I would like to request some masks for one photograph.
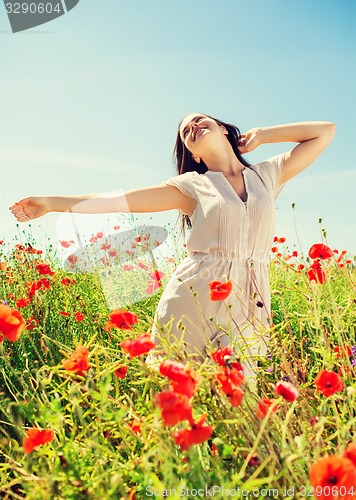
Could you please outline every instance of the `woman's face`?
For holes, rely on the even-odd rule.
[[[179,132],[181,139],[189,151],[197,155],[204,152],[204,143],[206,147],[206,140],[211,141],[218,138],[221,140],[222,135],[227,134],[225,127],[218,125],[215,120],[201,114],[193,113],[184,118],[180,126]]]

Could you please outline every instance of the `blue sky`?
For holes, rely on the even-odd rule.
[[[335,139],[314,163],[285,186],[276,202],[277,216],[276,235],[286,237],[289,248],[307,251],[312,244],[321,241],[321,227],[327,231],[327,242],[332,248],[345,249],[352,255],[356,254],[355,148],[356,83],[354,58],[356,42],[355,18],[356,6],[352,0],[289,0],[257,0],[250,2],[236,0],[172,1],[81,0],[73,10],[52,22],[24,32],[12,34],[3,4],[0,5],[0,54],[2,65],[0,86],[1,116],[0,128],[1,216],[0,238],[13,245],[16,236],[26,242],[25,234],[31,233],[39,247],[66,237],[65,230],[70,226],[66,215],[52,213],[29,224],[20,224],[20,234],[8,206],[28,195],[68,195],[126,190],[159,184],[175,174],[171,156],[179,120],[190,112],[202,112],[235,124],[244,132],[253,127],[304,121],[324,120],[337,123]],[[118,215],[105,215],[77,217],[78,230],[89,235],[117,223]],[[245,156],[252,164],[295,147],[294,143],[280,143],[263,146]],[[178,215],[177,210],[167,212],[134,215],[138,224],[153,224],[173,227]]]

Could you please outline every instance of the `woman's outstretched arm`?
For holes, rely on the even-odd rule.
[[[185,211],[191,199],[174,186],[159,185],[151,187],[131,190],[121,194],[108,193],[67,196],[51,196],[43,197],[33,196],[25,198],[16,203],[9,208],[12,212],[19,222],[27,222],[42,216],[50,212],[72,212],[86,214],[113,213],[120,212],[127,213],[129,212],[140,213],[166,211],[172,209],[181,209]]]
[[[336,131],[336,125],[331,122],[313,121],[287,124],[268,127],[255,128],[242,135],[240,143],[239,150],[242,154],[250,152],[261,144],[283,142],[299,142],[299,144],[291,150],[285,153],[285,157],[280,182],[284,183],[295,176],[306,168],[316,159],[332,140]]]

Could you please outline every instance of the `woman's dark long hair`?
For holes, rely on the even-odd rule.
[[[179,124],[177,136],[173,154],[175,164],[178,175],[188,172],[195,171],[200,174],[207,173],[208,169],[202,159],[199,164],[192,158],[192,154],[187,148],[181,139],[180,134],[180,127],[183,119]],[[203,115],[212,119],[220,126],[224,126],[228,132],[227,138],[230,143],[237,158],[242,164],[249,168],[251,166],[242,156],[238,149],[241,137],[241,133],[238,127],[232,124],[229,124],[208,115]],[[181,214],[182,219],[181,230],[185,237],[185,222],[189,228],[192,227],[190,216]]]

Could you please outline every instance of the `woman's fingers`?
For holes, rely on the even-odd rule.
[[[25,214],[20,214],[22,215],[17,215],[15,216],[18,221],[20,222],[24,222],[30,220],[30,217]]]
[[[19,202],[15,202],[15,204],[9,207],[12,213],[19,222],[25,222],[30,220],[30,219],[29,215],[25,212],[24,205],[23,205]]]

